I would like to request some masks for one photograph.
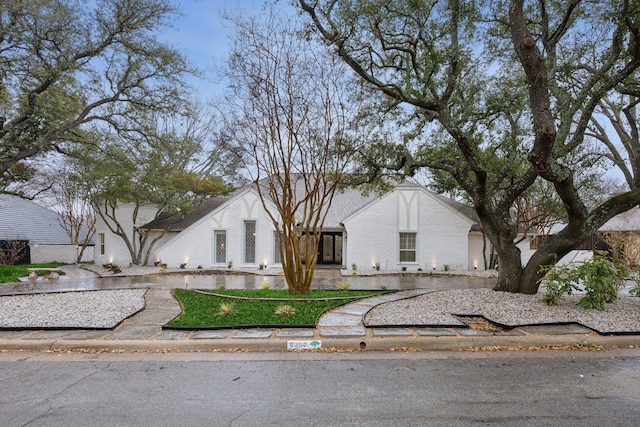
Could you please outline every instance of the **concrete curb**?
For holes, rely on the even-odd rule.
[[[640,348],[640,336],[634,335],[617,336],[581,335],[534,335],[528,336],[439,337],[343,338],[320,339],[322,346],[320,350],[301,350],[302,352],[309,351],[440,351],[520,349],[524,350],[534,347],[558,347],[582,343],[586,349],[598,346],[606,349],[619,348]],[[87,352],[262,352],[294,352],[299,350],[287,350],[287,339],[209,339],[176,341],[160,340],[72,340],[68,339],[46,340],[0,339],[0,350],[5,351],[54,351]]]

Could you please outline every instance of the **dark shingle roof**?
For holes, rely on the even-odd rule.
[[[437,193],[426,190],[433,195],[441,201],[468,218],[475,222],[471,227],[470,231],[481,231],[482,229],[476,212],[474,208],[449,198]]]
[[[190,213],[160,217],[141,227],[145,229],[166,230],[179,232],[187,228],[247,188],[246,187],[226,196],[219,196],[205,200]],[[331,207],[324,224],[324,228],[340,227],[343,220],[369,203],[380,197],[376,193],[363,194],[359,189],[347,188],[335,193]],[[475,210],[471,207],[431,191],[425,190],[456,211],[467,217],[474,222],[470,231],[479,231],[480,227]],[[420,187],[419,185],[408,182],[401,185]],[[297,189],[302,192],[302,186]]]
[[[32,243],[49,244],[70,244],[70,239],[64,229],[60,224],[57,213],[36,204],[30,201],[17,196],[2,194],[0,197],[0,240],[27,240]]]
[[[227,201],[231,199],[232,196],[217,196],[205,200],[191,211],[185,214],[168,215],[160,216],[152,221],[139,228],[151,230],[181,231],[187,228],[209,213],[211,212]]]

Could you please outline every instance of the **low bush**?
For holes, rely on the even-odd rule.
[[[585,294],[579,301],[580,305],[586,308],[594,308],[600,310],[606,310],[606,304],[614,301],[618,296],[619,291],[623,287],[625,279],[629,276],[630,270],[621,262],[609,260],[601,254],[595,254],[592,259],[578,264],[558,265],[544,267],[545,276],[541,279],[546,287],[546,292],[542,299],[548,305],[557,305],[564,294],[570,295],[576,291],[584,289]]]

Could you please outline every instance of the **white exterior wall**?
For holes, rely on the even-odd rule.
[[[224,266],[221,264],[215,265],[215,247],[214,232],[219,231],[225,231],[227,247],[225,265],[232,261],[234,267],[257,267],[265,263],[269,266],[273,266],[274,256],[274,226],[264,209],[258,195],[253,191],[247,191],[244,195],[233,199],[228,203],[223,205],[159,247],[157,252],[162,262],[171,267],[176,267],[183,263],[187,263],[187,268],[218,266]],[[256,221],[256,254],[254,263],[244,263],[245,243],[244,227],[245,221]]]
[[[76,263],[80,247],[73,245],[55,245],[31,244],[30,247],[31,263],[40,263],[59,262],[71,264]],[[94,250],[93,246],[87,246],[83,254],[82,262],[93,262]]]
[[[95,242],[96,240],[94,262],[98,264],[113,263],[117,265],[129,265],[132,261],[131,256],[124,241],[118,236],[112,233],[99,215],[97,215]],[[131,241],[137,241],[138,237],[135,232],[135,227],[143,225],[154,219],[157,212],[157,208],[150,205],[143,206],[139,208],[136,224],[133,224],[132,218],[134,207],[132,204],[124,204],[117,209],[117,218],[124,230],[126,230]],[[102,253],[101,236],[102,232],[104,235],[104,253]],[[153,262],[152,258],[149,262]]]
[[[485,270],[485,265],[483,253],[483,248],[484,244],[482,232],[472,232],[469,234],[468,253],[468,270]],[[490,250],[490,242],[487,241],[487,259],[489,256]]]
[[[344,222],[347,233],[345,266],[350,269],[353,263],[357,264],[359,270],[371,270],[377,261],[382,270],[398,270],[404,267],[413,272],[419,268],[426,270],[443,270],[446,263],[451,270],[467,270],[469,263],[468,237],[471,221],[451,209],[423,190],[415,188],[397,188],[396,190],[371,204]],[[399,232],[417,232],[416,263],[399,263]]]

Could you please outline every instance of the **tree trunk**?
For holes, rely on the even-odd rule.
[[[512,243],[503,244],[502,247],[496,248],[499,259],[498,272],[498,278],[496,286],[493,290],[516,293],[521,292],[522,274],[522,266],[520,250]]]

